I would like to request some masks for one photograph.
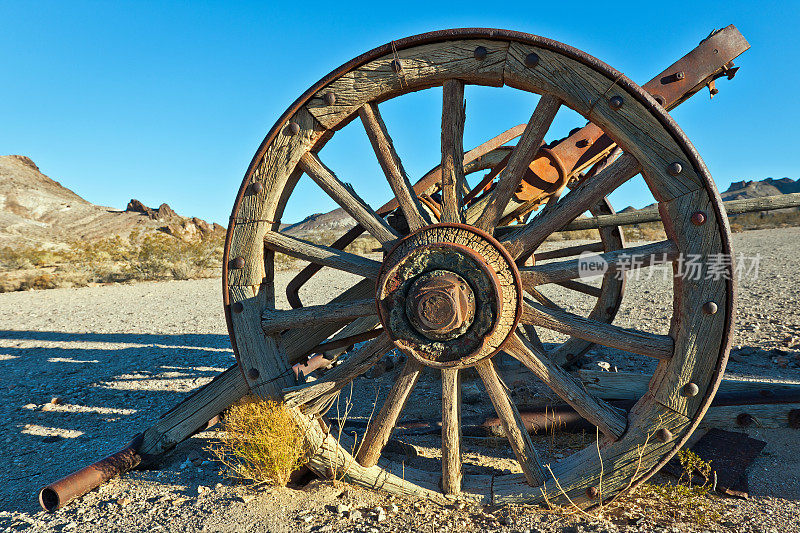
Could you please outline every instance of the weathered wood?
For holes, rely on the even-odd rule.
[[[507,165],[500,173],[488,204],[474,225],[481,229],[489,230],[495,227],[502,216],[511,197],[518,187],[526,169],[542,144],[544,138],[561,104],[560,99],[548,94],[543,94],[540,99],[524,131],[512,153]]]
[[[664,201],[703,187],[703,180],[691,164],[676,140],[645,105],[627,92],[610,77],[577,60],[543,48],[519,43],[511,43],[503,79],[507,85],[520,89],[554,94],[572,108],[585,116],[612,138],[641,163],[646,180],[653,176],[649,183],[657,200]],[[525,65],[525,58],[531,53],[535,53],[541,58],[536,68],[530,68]],[[679,176],[670,176],[667,172],[668,166],[676,161],[684,168]],[[611,109],[610,100],[615,97],[622,97],[623,105],[618,109]]]
[[[499,87],[503,85],[503,73],[508,43],[503,41],[482,39],[456,39],[443,42],[432,43],[399,50],[368,62],[342,75],[316,94],[305,107],[327,128],[340,128],[365,102],[382,101],[403,93],[439,85],[450,79],[459,79],[471,84],[479,84]],[[488,51],[486,57],[481,60],[475,58],[474,51],[480,45]],[[332,106],[323,98],[329,92],[335,95],[336,101]],[[397,73],[392,65],[395,60],[399,63],[400,69]]]
[[[520,361],[535,375],[582,416],[596,426],[607,436],[616,440],[623,434],[627,426],[627,416],[625,412],[610,405],[594,396],[582,387],[581,383],[548,358],[544,353],[536,353],[535,347],[522,336],[516,335],[506,344],[505,351]]]
[[[349,184],[342,183],[331,170],[326,167],[319,159],[316,154],[309,152],[302,157],[299,164],[303,171],[313,179],[317,184],[365,229],[382,244],[384,248],[388,250],[399,236],[396,231],[365,202],[357,194]]]
[[[442,370],[442,488],[445,494],[457,494],[461,492],[462,471],[461,466],[461,390],[458,369],[447,368]]]
[[[410,356],[406,361],[404,367],[396,379],[376,417],[371,420],[357,451],[356,459],[360,465],[367,467],[377,464],[383,448],[388,441],[406,403],[422,372],[422,364]]]
[[[659,335],[613,325],[582,317],[562,310],[550,308],[527,299],[523,306],[523,313],[522,322],[543,327],[605,346],[664,360],[669,360],[672,356],[674,344],[673,338],[668,335]]]
[[[732,258],[722,245],[720,222],[714,214],[712,202],[706,190],[699,190],[660,204],[667,236],[674,241],[683,255],[684,261],[675,264],[676,274],[673,280],[675,299],[670,334],[676,339],[675,356],[670,360],[659,363],[651,384],[656,399],[672,409],[689,417],[693,416],[704,397],[718,363],[718,354],[730,348],[723,344],[724,325],[727,319],[728,298],[733,296],[728,283],[733,277]],[[682,394],[682,388],[689,382],[699,385],[699,394],[689,398]],[[699,225],[692,224],[691,217],[699,211],[706,213],[706,223]],[[708,302],[716,303],[717,311],[713,314],[705,313],[703,307]]]
[[[441,173],[442,193],[443,199],[442,222],[448,222],[459,223],[464,221],[461,211],[461,197],[465,180],[463,162],[464,158],[463,141],[465,118],[464,83],[460,80],[447,80],[443,85],[443,97],[441,139],[441,150],[442,154]]]
[[[577,376],[588,390],[599,397],[607,399],[638,399],[648,391],[648,385],[652,377],[651,375],[627,372],[610,372],[581,369],[577,371]],[[716,394],[728,394],[757,393],[763,391],[770,393],[789,392],[800,392],[800,381],[788,381],[784,380],[772,381],[760,381],[728,376],[723,379]]]
[[[309,306],[297,309],[288,310],[266,309],[262,314],[262,327],[266,335],[292,328],[298,328],[332,322],[340,322],[377,314],[375,299],[363,299],[346,302],[339,302],[313,306]]]
[[[326,373],[323,377],[311,383],[285,388],[283,392],[286,404],[291,407],[302,407],[303,411],[309,414],[318,414],[323,411],[338,394],[340,390],[374,365],[380,358],[395,347],[385,332],[378,337],[364,344],[347,358],[344,362]]]
[[[517,257],[537,247],[551,234],[558,231],[570,222],[596,204],[622,184],[634,176],[639,172],[639,164],[630,154],[624,154],[607,168],[592,178],[583,182],[561,199],[552,210],[542,217],[535,217],[519,230],[504,238],[502,242],[512,256]]]
[[[565,280],[567,281],[556,282],[559,286],[597,298],[601,297],[603,292],[601,287],[597,287],[572,280]]]
[[[586,253],[597,252],[602,252],[606,251],[603,241],[594,243],[571,246],[544,251],[538,251],[533,255],[535,262],[579,255]]]
[[[408,178],[381,116],[376,103],[370,102],[359,108],[359,115],[380,165],[397,199],[401,209],[407,220],[411,231],[415,231],[429,224],[430,222],[415,193]]]
[[[274,231],[265,231],[264,236],[264,244],[274,251],[284,253],[293,257],[373,279],[378,276],[381,264],[377,261],[333,248],[315,244]]]
[[[520,269],[520,275],[525,287],[541,285],[548,283],[556,283],[583,277],[590,277],[593,272],[599,275],[609,272],[622,272],[674,262],[678,257],[678,248],[671,239],[654,243],[622,249],[595,255],[588,255],[572,260],[538,264]],[[588,263],[607,266],[605,270],[590,271],[587,267]]]
[[[291,409],[293,417],[305,434],[310,450],[309,460],[307,466],[320,477],[342,479],[356,485],[375,490],[381,490],[394,494],[424,498],[441,503],[447,503],[446,499],[438,490],[429,473],[405,466],[396,474],[377,465],[366,467],[360,465],[351,454],[347,452],[340,442],[350,444],[349,440],[345,435],[337,436],[322,431],[318,422],[297,409]]]
[[[798,416],[800,416],[800,403],[791,404],[767,404],[749,405],[711,406],[704,416],[700,427],[737,428],[748,427],[768,429],[789,428],[798,429],[797,424]]]
[[[155,461],[163,454],[192,435],[206,427],[209,421],[249,392],[248,386],[238,365],[233,365],[205,385],[194,391],[186,398],[159,418],[154,424],[144,431],[143,439],[138,451],[143,458],[144,462]]]
[[[509,397],[509,390],[498,375],[491,359],[484,359],[475,366],[484,384],[486,390],[502,423],[507,438],[523,471],[525,478],[529,485],[536,486],[543,484],[546,478],[541,462],[529,436],[519,413],[516,407]]]

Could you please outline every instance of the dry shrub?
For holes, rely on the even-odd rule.
[[[245,482],[254,483],[267,483],[284,487],[288,482],[291,474],[305,462],[307,449],[304,435],[284,403],[253,398],[247,398],[229,408],[224,419],[223,430],[216,444],[209,448],[228,469],[231,476]]]

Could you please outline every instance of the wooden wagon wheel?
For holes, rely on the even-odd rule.
[[[705,166],[684,134],[654,99],[620,73],[580,51],[537,36],[501,30],[465,29],[430,33],[391,43],[354,59],[318,82],[290,107],[266,137],[251,164],[234,207],[226,242],[223,275],[226,316],[239,365],[252,392],[286,399],[314,450],[308,465],[321,476],[336,471],[355,484],[440,500],[455,493],[493,503],[552,501],[585,504],[610,495],[653,474],[686,441],[710,403],[722,375],[729,347],[734,295],[729,262],[721,276],[711,276],[708,258],[730,253],[728,224],[717,192]],[[547,236],[565,226],[640,171],[659,206],[668,241],[601,255],[612,270],[633,253],[646,258],[638,268],[691,256],[699,260],[695,275],[675,277],[672,322],[668,336],[627,329],[552,309],[524,295],[539,285],[577,279],[580,265],[577,259],[518,268],[514,260],[534,252]],[[492,234],[528,162],[540,145],[560,105],[577,111],[608,134],[625,152],[615,163],[567,193],[553,206],[510,235],[497,239]],[[458,194],[463,177],[464,83],[513,88],[542,95],[486,206],[469,226]],[[648,391],[627,414],[593,396],[517,331],[520,324],[551,329],[588,341],[659,359]],[[443,86],[442,153],[443,222],[432,225],[412,188],[378,110],[378,102],[436,86]],[[501,349],[519,360],[605,435],[598,449],[593,445],[546,467],[541,462],[491,357]],[[379,241],[386,253],[382,262],[281,235],[278,221],[298,179],[305,172]],[[425,472],[377,460],[424,365],[441,370],[442,382],[442,483]],[[489,476],[461,475],[459,371],[468,366],[478,370],[524,473]],[[316,154],[338,129],[356,117],[361,119],[411,232],[402,237],[325,166]],[[314,419],[345,386],[396,346],[410,356],[378,414],[372,420],[355,458]],[[274,257],[275,251],[365,277],[326,305],[284,311],[274,309]],[[384,329],[316,382],[296,385],[289,364],[299,351],[297,330],[305,343],[322,341],[344,325],[377,314]]]

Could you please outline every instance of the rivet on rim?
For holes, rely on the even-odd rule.
[[[243,304],[240,302],[236,302],[232,304],[231,308],[233,312],[238,314],[242,312],[244,308]]]
[[[622,107],[624,103],[624,99],[621,96],[617,95],[612,97],[609,101],[609,105],[612,110],[618,110]]]
[[[699,392],[699,388],[697,384],[690,382],[683,386],[681,394],[685,397],[692,397],[696,396]]]
[[[656,438],[662,442],[670,442],[673,438],[673,434],[669,430],[665,428],[660,428],[656,433]]]
[[[323,99],[326,105],[334,105],[336,101],[336,97],[334,93],[332,92],[328,92],[324,94]]]
[[[252,368],[247,371],[247,375],[248,379],[253,380],[257,379],[260,375],[260,373],[257,368]]]
[[[263,189],[263,184],[260,182],[255,182],[251,184],[250,188],[251,192],[255,194],[259,194]]]
[[[599,491],[597,487],[595,486],[588,486],[586,490],[586,494],[588,498],[592,499],[596,499],[599,495]]]
[[[295,122],[290,122],[287,127],[288,129],[289,134],[293,135],[297,135],[300,131],[300,125]]]
[[[697,226],[703,225],[707,221],[707,217],[705,212],[701,211],[696,211],[691,217],[691,223]]]
[[[666,102],[664,97],[660,95],[656,94],[654,94],[653,97],[661,106],[664,106]]]
[[[540,62],[540,58],[537,54],[532,52],[528,54],[525,58],[524,62],[525,66],[529,68],[533,68],[537,66]]]
[[[402,70],[402,66],[401,62],[397,59],[395,59],[391,61],[390,65],[392,70],[396,73],[400,73]]]
[[[704,304],[702,308],[704,313],[710,315],[712,315],[716,313],[718,309],[718,305],[714,302],[713,301],[709,301]]]
[[[672,176],[676,176],[680,174],[682,171],[682,165],[678,162],[674,162],[669,165],[668,164],[667,170],[668,174]]]
[[[743,412],[737,415],[736,420],[736,425],[742,427],[746,427],[752,425],[755,420],[753,416],[748,413]]]
[[[244,268],[245,264],[245,260],[241,257],[237,257],[231,261],[231,267],[235,269],[240,269]]]
[[[488,54],[488,50],[483,46],[479,46],[475,48],[474,53],[474,58],[478,60],[484,60]]]

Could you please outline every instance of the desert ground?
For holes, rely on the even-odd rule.
[[[316,481],[288,488],[246,487],[227,477],[206,449],[215,432],[202,432],[176,448],[157,469],[135,471],[115,479],[50,515],[39,510],[37,489],[120,448],[188,394],[234,363],[223,315],[219,279],[108,285],[0,294],[0,463],[6,467],[0,485],[0,529],[44,531],[443,531],[540,531],[553,532],[606,531],[800,531],[800,430],[751,427],[742,430],[768,444],[749,470],[750,499],[711,497],[721,517],[708,525],[662,524],[649,509],[631,507],[631,511],[607,520],[594,513],[548,512],[530,507],[438,506],[427,502],[391,497],[338,482]],[[796,259],[800,254],[800,228],[747,231],[734,235],[734,249],[748,258],[759,257],[757,273],[750,269],[739,282],[738,319],[728,372],[737,375],[800,380],[800,284]],[[670,283],[659,276],[631,279],[616,324],[664,333],[671,304]],[[465,445],[465,468],[515,468],[508,446],[486,447],[468,440]],[[356,419],[386,393],[397,370],[363,379],[353,391]],[[322,303],[354,281],[349,276],[325,269],[302,293],[309,303]],[[624,370],[648,372],[653,363],[605,348],[592,351],[583,366],[596,369],[600,361]],[[423,379],[409,402],[412,416],[425,416],[439,407],[434,373]],[[465,402],[465,417],[492,409],[478,388],[473,402]],[[423,455],[436,444],[430,435],[416,444]],[[279,278],[285,283],[294,273],[281,271]],[[546,437],[537,437],[536,447],[546,448]],[[518,369],[508,368],[519,379],[525,378]],[[580,310],[581,301],[568,306]],[[559,340],[545,335],[545,343]]]

